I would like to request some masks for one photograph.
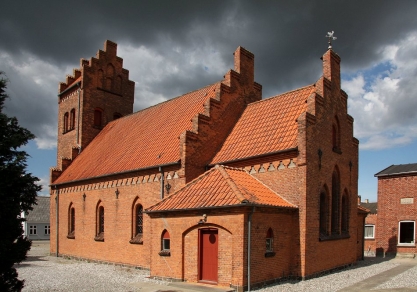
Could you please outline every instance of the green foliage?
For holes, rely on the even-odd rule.
[[[25,259],[27,252],[30,248],[31,242],[23,236],[23,230],[22,223],[24,220],[21,216],[22,212],[27,212],[32,209],[32,205],[36,204],[36,196],[41,187],[35,184],[39,179],[26,172],[26,161],[28,154],[19,148],[29,143],[27,142],[35,137],[30,131],[19,126],[18,121],[15,117],[8,117],[3,111],[5,101],[8,96],[5,91],[7,86],[8,81],[5,77],[4,73],[0,71],[0,291],[20,291],[23,287],[24,281],[17,278],[18,276],[16,269],[13,267],[15,263],[19,263]]]

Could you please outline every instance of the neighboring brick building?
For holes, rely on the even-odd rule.
[[[365,202],[359,202],[361,207],[365,208],[369,211],[368,215],[365,219],[364,234],[365,244],[364,242],[365,254],[367,256],[375,256],[376,252],[376,241],[375,237],[377,220],[377,207],[378,203],[376,202],[370,202],[366,199]]]
[[[376,229],[376,246],[377,254],[388,254],[395,255],[399,254],[416,256],[417,250],[415,242],[416,236],[417,204],[417,164],[392,165],[374,175],[378,178],[378,211]]]
[[[357,206],[358,160],[358,140],[353,137],[353,118],[347,114],[347,95],[340,87],[340,57],[330,48],[323,56],[323,75],[316,83],[279,95],[262,100],[262,87],[254,81],[254,55],[240,46],[234,53],[234,69],[226,73],[223,80],[143,110],[133,113],[134,85],[116,52],[117,45],[107,40],[104,50],[88,61],[82,59],[80,67],[59,86],[58,104],[59,110],[57,167],[51,170],[51,252],[67,256],[135,266],[150,269],[151,276],[242,287],[259,285],[287,277],[307,278],[352,263],[363,257],[363,225],[367,211]]]

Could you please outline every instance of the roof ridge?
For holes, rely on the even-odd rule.
[[[276,98],[278,98],[287,94],[299,91],[306,89],[310,87],[315,87],[315,84],[310,84],[296,89],[281,93],[277,95],[272,96],[262,99],[261,100],[250,103],[247,105],[249,106],[265,101],[270,100]]]
[[[222,82],[220,81],[213,83],[195,90],[190,91],[186,93],[169,99],[151,106],[144,108],[133,113],[128,115],[124,116],[125,117],[136,114],[137,113],[142,112],[160,105],[170,102],[185,96],[192,93],[200,91],[209,87],[211,87],[220,83]]]
[[[171,199],[172,199],[179,193],[183,190],[195,184],[201,180],[205,177],[209,175],[210,173],[215,171],[216,169],[214,168],[212,168],[197,177],[190,182],[185,184],[185,185],[176,191],[171,195],[166,197],[157,203],[151,206],[144,211],[146,211],[151,210],[163,203]]]
[[[249,201],[248,200],[242,193],[239,188],[234,181],[227,172],[224,166],[222,165],[216,165],[215,167],[220,173],[236,195],[237,199],[241,202],[239,203],[246,203]],[[239,169],[236,169],[236,170],[241,171],[243,171]],[[230,168],[232,169],[230,170],[235,170],[235,169]]]

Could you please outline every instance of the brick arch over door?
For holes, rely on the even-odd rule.
[[[233,247],[236,244],[233,239],[233,234],[227,229],[222,226],[214,224],[207,224],[203,225],[196,225],[184,231],[182,235],[183,262],[184,264],[182,278],[187,279],[192,282],[198,282],[199,280],[199,236],[201,236],[201,230],[217,230],[218,254],[218,276],[217,283],[232,283],[235,277],[233,275],[234,271],[233,266],[233,262],[234,258],[240,258],[239,254],[233,255],[233,253],[238,249]]]

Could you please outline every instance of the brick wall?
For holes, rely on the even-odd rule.
[[[146,172],[137,173],[133,176],[115,177],[111,180],[91,181],[85,184],[74,185],[59,189],[59,254],[81,258],[116,263],[121,263],[139,267],[150,268],[150,224],[148,215],[144,214],[143,230],[143,244],[130,244],[133,235],[134,213],[134,202],[141,204],[145,209],[160,201],[161,177],[160,172],[150,170]],[[51,230],[50,249],[51,253],[56,253],[56,190],[51,191]],[[171,185],[170,195],[184,185],[184,179],[177,178],[178,169],[171,169],[165,171],[165,182]],[[104,219],[105,225],[104,242],[93,240],[97,234],[97,204],[104,207],[105,214]],[[75,210],[75,239],[67,238],[69,230],[69,208],[71,204]],[[120,192],[117,199],[115,193],[117,189]]]
[[[407,246],[405,245],[398,245],[398,230],[400,221],[416,221],[417,215],[417,175],[402,175],[404,176],[382,177],[378,177],[378,214],[376,234],[376,238],[377,252],[382,253],[396,254],[397,253],[416,253],[417,251],[415,244]],[[413,204],[401,204],[401,199],[405,198],[413,198]]]

